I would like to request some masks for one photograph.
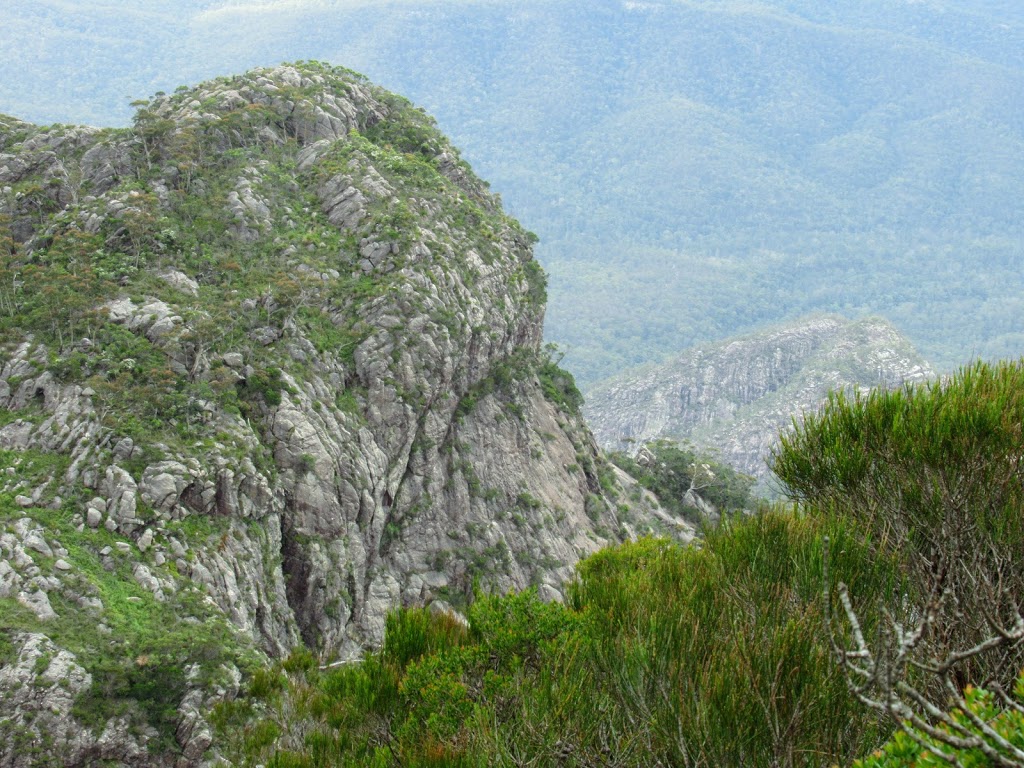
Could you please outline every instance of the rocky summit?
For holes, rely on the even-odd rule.
[[[899,386],[935,378],[933,369],[889,322],[876,318],[853,321],[835,316],[816,316],[761,332],[691,349],[666,363],[624,373],[587,393],[586,414],[599,442],[608,449],[628,449],[630,445],[663,438],[692,442],[696,448],[717,453],[720,459],[739,470],[765,481],[769,475],[765,460],[779,433],[803,413],[818,409],[830,390]]]
[[[381,642],[386,612],[400,606],[431,604],[454,614],[476,591],[536,587],[543,600],[558,600],[578,558],[666,517],[644,493],[623,493],[624,478],[602,459],[580,413],[581,398],[570,377],[540,348],[546,277],[532,257],[532,235],[510,218],[423,112],[349,71],[314,63],[250,71],[141,102],[132,128],[40,127],[0,116],[0,702],[0,765],[197,765],[217,757],[207,713],[269,659],[306,646],[326,661],[352,658]]]

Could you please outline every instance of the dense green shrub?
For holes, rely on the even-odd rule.
[[[545,398],[558,406],[567,413],[574,415],[580,415],[584,402],[583,395],[577,387],[573,375],[559,366],[563,355],[554,344],[547,344],[544,349],[543,353],[538,356],[537,367],[537,373]]]
[[[281,370],[276,367],[270,367],[263,371],[256,371],[237,387],[246,399],[259,398],[269,407],[275,407],[281,404],[282,398],[281,392],[291,389],[283,379]]]
[[[645,444],[646,450],[635,456],[620,452],[609,454],[609,458],[618,466],[639,481],[641,485],[655,493],[662,505],[682,516],[694,516],[695,510],[687,505],[685,498],[691,489],[721,512],[749,509],[756,505],[752,494],[755,478],[745,475],[707,455],[667,439],[661,439]]]
[[[590,617],[587,641],[572,668],[575,674],[592,676],[574,707],[580,723],[601,723],[588,750],[596,759],[609,732],[624,734],[615,748],[637,764],[706,765],[821,765],[824,760],[847,762],[878,738],[876,718],[857,708],[824,638],[821,595],[824,536],[840,543],[843,563],[835,566],[872,596],[891,596],[896,585],[891,565],[875,557],[846,523],[813,521],[773,510],[759,516],[730,523],[710,532],[701,550],[684,549],[653,540],[603,552],[584,562],[572,603]]]
[[[855,764],[855,768],[902,768],[909,765],[918,768],[940,768],[951,764],[971,768],[986,768],[993,765],[1024,766],[1024,686],[1024,672],[1018,678],[1015,692],[1017,701],[1000,700],[989,691],[969,687],[965,694],[966,709],[955,710],[949,713],[949,721],[936,726],[937,735],[933,736],[911,727],[899,731],[880,749]],[[962,746],[954,746],[948,743],[950,738],[962,740]]]
[[[818,766],[830,760],[846,764],[879,743],[886,733],[873,713],[857,708],[824,635],[822,592],[824,537],[829,535],[836,551],[832,568],[866,597],[889,599],[901,589],[890,561],[875,554],[849,524],[800,517],[787,510],[768,510],[763,515],[728,523],[711,533],[701,549],[686,548],[663,540],[646,540],[601,552],[582,563],[567,604],[542,604],[533,591],[499,597],[479,596],[468,611],[469,629],[447,614],[411,608],[388,616],[383,650],[359,664],[327,669],[287,662],[279,668],[287,683],[281,692],[273,675],[252,686],[250,717],[221,718],[236,732],[235,755],[242,763],[273,765],[615,765]],[[271,727],[282,729],[276,743],[262,738]],[[865,626],[875,626],[864,598]]]
[[[807,417],[782,438],[772,458],[773,468],[793,496],[824,514],[841,515],[858,521],[885,550],[900,555],[913,587],[908,597],[917,607],[904,613],[927,619],[927,628],[917,646],[900,661],[898,631],[879,643],[878,654],[892,656],[898,666],[906,667],[911,657],[933,665],[1013,627],[1019,616],[1019,595],[1024,594],[1024,462],[1020,461],[1024,434],[1024,363],[1003,362],[992,365],[979,363],[946,380],[922,386],[854,395],[833,394],[821,412]],[[1009,688],[1024,663],[1024,642],[1004,643],[984,654],[969,654],[948,672],[954,688],[994,679]]]

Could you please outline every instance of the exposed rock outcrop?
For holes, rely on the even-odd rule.
[[[508,217],[422,112],[347,71],[307,64],[259,70],[157,98],[140,112],[130,132],[36,127],[0,120],[0,244],[10,252],[14,290],[0,296],[9,319],[0,353],[0,454],[9,466],[0,478],[0,600],[20,605],[20,616],[60,659],[87,648],[112,648],[92,660],[79,655],[69,699],[82,702],[102,672],[107,698],[136,701],[121,720],[91,698],[95,722],[62,720],[72,765],[83,753],[138,766],[177,753],[180,765],[197,765],[212,746],[202,713],[238,685],[235,661],[245,654],[281,656],[302,643],[326,656],[352,657],[381,642],[387,610],[439,599],[458,607],[478,588],[501,590],[538,585],[547,600],[556,600],[580,556],[660,522],[657,516],[630,506],[579,415],[541,381],[544,275],[532,259],[529,235]],[[22,678],[32,642],[18,635],[0,658],[0,680]],[[97,746],[127,716],[146,738],[105,752]],[[172,700],[176,718],[144,700],[156,690]],[[88,628],[70,622],[73,605],[89,612]],[[0,765],[30,765],[15,755]]]
[[[688,350],[666,364],[646,367],[620,375],[587,393],[585,413],[599,443],[609,450],[663,437],[690,442],[702,449],[715,451],[722,460],[746,473],[765,480],[769,472],[764,461],[779,433],[804,412],[818,408],[830,390],[897,386],[932,379],[936,374],[896,329],[880,318],[853,321],[822,315],[774,329]]]

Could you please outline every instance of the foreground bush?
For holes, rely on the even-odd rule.
[[[413,608],[390,616],[383,650],[360,664],[324,670],[302,655],[253,680],[249,699],[221,708],[219,722],[241,764],[276,766],[377,765],[429,766],[548,765],[809,766],[850,762],[886,738],[874,715],[856,706],[823,634],[822,572],[824,535],[829,535],[837,552],[832,568],[866,597],[888,599],[898,588],[892,567],[863,544],[847,525],[811,520],[776,511],[730,524],[711,534],[701,549],[687,549],[665,541],[646,540],[602,552],[583,562],[567,606],[540,603],[533,591],[502,597],[481,597],[470,607],[468,629],[452,618]],[[857,604],[869,616],[868,599]]]
[[[730,766],[820,765],[825,761],[846,763],[872,745],[879,736],[875,719],[862,711],[848,691],[823,632],[822,561],[825,535],[843,552],[836,567],[866,595],[887,600],[897,587],[890,566],[874,556],[846,524],[805,519],[779,512],[770,512],[709,531],[701,550],[686,550],[651,541],[603,552],[582,563],[572,604],[590,618],[584,652],[570,668],[575,677],[589,676],[589,693],[573,704],[582,722],[604,722],[630,736],[625,743],[636,765],[651,764],[652,757],[666,764]]]
[[[890,606],[891,618],[879,634],[857,631],[857,610],[845,605],[838,618],[848,639],[835,648],[861,701],[923,731],[942,723],[941,713],[954,707],[969,711],[965,693],[970,684],[1011,688],[1024,663],[1024,623],[1019,599],[1024,592],[1024,363],[975,364],[945,382],[850,397],[834,394],[824,409],[781,438],[772,466],[792,495],[819,513],[855,520],[888,552],[900,558],[912,588],[900,604]],[[841,593],[856,594],[856,587],[835,576]]]

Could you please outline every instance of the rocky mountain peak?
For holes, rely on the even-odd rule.
[[[537,587],[547,599],[557,599],[578,558],[659,519],[626,499],[619,476],[604,462],[583,422],[573,381],[540,349],[546,278],[532,257],[532,236],[509,217],[423,112],[349,71],[313,63],[255,70],[142,102],[132,129],[42,128],[6,118],[0,121],[0,460],[0,608],[10,615],[0,652],[19,680],[30,655],[50,644],[76,671],[76,716],[47,731],[72,734],[55,748],[69,765],[87,753],[139,765],[173,742],[192,765],[210,745],[201,712],[236,686],[243,661],[307,646],[326,657],[351,657],[380,642],[388,609],[438,600],[457,608],[477,590]],[[177,715],[151,711],[126,682],[140,676],[177,696]],[[117,725],[111,701],[133,700],[128,722]],[[13,726],[31,733],[32,705],[23,705]],[[0,763],[25,765],[8,746]]]

